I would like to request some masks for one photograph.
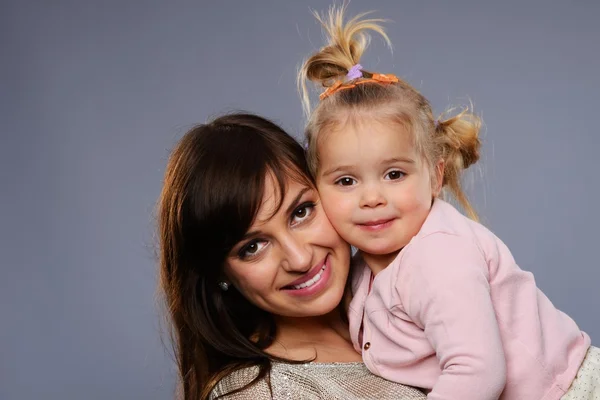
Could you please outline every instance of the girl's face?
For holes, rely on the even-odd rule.
[[[317,185],[324,209],[332,224],[344,239],[367,254],[381,256],[389,256],[388,262],[418,233],[428,214],[434,197],[439,193],[439,184],[432,185],[430,170],[417,152],[412,142],[411,134],[398,124],[383,123],[373,119],[347,123],[322,137],[318,148],[320,164]],[[442,163],[436,167],[437,181],[441,182]]]
[[[318,194],[314,188],[288,180],[284,198],[280,199],[279,188],[270,174],[266,179],[263,201],[256,218],[243,240],[234,246],[226,261],[225,274],[242,294],[255,305],[273,314],[288,317],[303,317],[323,315],[333,310],[341,301],[348,275],[350,259],[350,249],[333,228],[321,206]],[[280,203],[280,209],[274,213]]]

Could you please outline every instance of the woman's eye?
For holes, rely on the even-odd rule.
[[[336,181],[335,184],[343,186],[350,186],[355,184],[356,182],[357,181],[353,179],[348,177],[343,177]]]
[[[254,240],[244,246],[239,250],[238,255],[241,260],[245,259],[250,258],[258,254],[266,245],[266,241],[258,240]]]
[[[292,222],[294,225],[302,222],[310,217],[314,211],[315,204],[311,202],[305,203],[296,208],[293,213],[292,218]]]
[[[397,170],[393,170],[386,174],[385,178],[391,180],[395,180],[400,179],[406,175],[401,171]]]

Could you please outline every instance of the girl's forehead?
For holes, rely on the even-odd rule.
[[[352,134],[366,136],[380,134],[401,135],[403,138],[408,139],[412,142],[415,138],[410,123],[387,113],[380,112],[376,110],[369,112],[363,111],[354,112],[350,111],[343,111],[322,125],[321,129],[317,137],[318,144],[328,141],[332,137],[339,141],[344,140],[346,135]]]
[[[415,149],[413,135],[403,125],[393,123],[387,124],[377,121],[373,121],[373,123],[347,124],[343,127],[333,130],[323,135],[318,147],[319,157],[323,159],[332,157],[348,155],[348,152],[358,153],[373,157],[382,154],[390,154],[396,152],[409,153],[413,153]]]
[[[349,126],[360,127],[364,125],[369,126],[375,124],[379,124],[387,126],[395,126],[400,125],[408,129],[417,116],[412,111],[399,104],[383,104],[379,106],[363,107],[347,107],[339,110],[338,112],[329,114],[321,126],[326,130],[334,129],[343,129]]]

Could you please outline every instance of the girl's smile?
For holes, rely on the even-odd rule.
[[[389,263],[420,229],[428,214],[434,197],[438,194],[432,183],[430,171],[426,162],[416,150],[410,133],[402,125],[367,117],[340,125],[321,138],[319,143],[320,167],[317,183],[324,209],[335,228],[345,240],[362,251],[367,259],[371,255],[384,258],[384,263]]]

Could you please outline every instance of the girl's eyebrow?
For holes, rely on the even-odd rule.
[[[330,169],[324,172],[323,175],[323,176],[327,176],[333,174],[337,172],[343,171],[347,171],[352,169],[352,166],[346,165],[341,165],[343,166],[338,166]]]
[[[393,158],[386,159],[382,161],[382,164],[392,164],[397,162],[401,162],[411,164],[415,164],[415,162],[413,159],[404,157],[391,157]]]
[[[405,157],[394,157],[382,160],[381,164],[386,165],[395,163],[400,162],[410,164],[415,164],[415,160]],[[342,166],[337,166],[325,171],[322,176],[326,176],[342,171],[348,171],[352,170],[353,166],[347,165],[340,165]]]

